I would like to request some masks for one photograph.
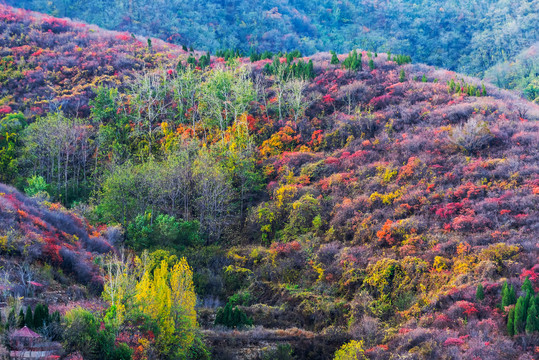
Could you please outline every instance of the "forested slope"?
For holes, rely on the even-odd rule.
[[[509,60],[538,40],[539,4],[536,0],[517,1],[493,0],[460,1],[452,0],[427,0],[416,2],[406,0],[392,1],[367,0],[363,1],[314,1],[294,0],[277,3],[265,0],[254,2],[240,0],[232,1],[209,0],[203,1],[165,1],[125,0],[112,2],[69,0],[6,0],[9,4],[59,16],[75,18],[107,28],[155,37],[203,50],[215,51],[226,48],[238,48],[248,53],[252,47],[262,51],[290,51],[298,49],[307,54],[331,50],[345,52],[355,47],[373,51],[411,54],[415,61],[475,75],[482,75],[485,70],[498,63]]]
[[[346,344],[335,356],[341,360],[349,352],[372,359],[389,359],[400,354],[415,359],[527,359],[536,356],[539,298],[535,294],[538,283],[539,124],[539,107],[493,85],[449,71],[411,63],[406,56],[355,50],[345,55],[319,53],[306,58],[293,51],[273,58],[259,54],[238,59],[230,50],[219,57],[184,51],[178,47],[30,13],[1,6],[2,105],[1,180],[27,189],[38,180],[40,191],[85,215],[91,223],[113,225],[124,230],[122,245],[139,255],[144,250],[159,250],[144,269],[160,270],[154,279],[167,279],[167,261],[185,256],[190,265],[198,300],[198,319],[215,358],[269,358],[328,359],[342,344]],[[138,340],[165,358],[175,355],[159,347],[167,333],[140,328],[134,313],[151,318],[155,304],[146,309],[126,298],[114,299],[108,292],[103,296],[110,305],[106,319],[117,313],[116,332],[139,356]],[[148,289],[159,286],[147,277],[139,277],[137,298],[156,301]],[[190,329],[172,340],[185,341],[183,349],[192,349],[196,340]],[[171,324],[165,319],[156,319],[157,329]],[[125,284],[134,284],[126,275]]]

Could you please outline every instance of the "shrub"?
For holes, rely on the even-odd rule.
[[[27,179],[28,186],[24,189],[26,194],[31,197],[36,196],[43,197],[47,200],[50,196],[47,191],[48,185],[42,176],[35,176]]]
[[[340,349],[335,352],[334,360],[359,360],[368,359],[365,355],[365,351],[363,348],[363,341],[353,340],[343,345]]]
[[[469,154],[488,146],[494,138],[490,130],[486,121],[479,120],[479,117],[473,117],[464,124],[453,128],[449,136],[449,141],[460,149]]]
[[[231,328],[239,328],[253,325],[252,319],[248,317],[244,311],[237,306],[233,306],[230,301],[229,301],[224,308],[219,308],[216,315],[215,321],[215,325],[222,325]]]

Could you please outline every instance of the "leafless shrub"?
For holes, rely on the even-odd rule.
[[[489,144],[494,138],[488,126],[488,124],[477,117],[473,117],[464,124],[453,128],[449,136],[449,141],[460,149],[467,153],[471,153],[477,150],[479,150],[489,145]]]

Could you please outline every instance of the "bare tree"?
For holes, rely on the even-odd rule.
[[[292,113],[294,117],[294,122],[297,122],[298,118],[303,115],[306,108],[308,104],[304,98],[304,92],[307,87],[308,83],[304,80],[297,79],[293,79],[285,83],[285,87],[286,97],[291,107]]]
[[[137,125],[139,130],[146,136],[148,144],[148,154],[151,158],[152,152],[153,140],[154,132],[159,122],[166,116],[171,104],[171,99],[168,95],[170,88],[170,84],[167,78],[167,74],[165,70],[161,69],[154,72],[148,72],[138,76],[130,85],[129,92],[127,96],[129,107],[128,115],[134,120]]]

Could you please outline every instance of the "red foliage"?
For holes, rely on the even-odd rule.
[[[11,107],[6,105],[7,106],[0,106],[0,115],[7,114],[12,112],[12,108]]]

